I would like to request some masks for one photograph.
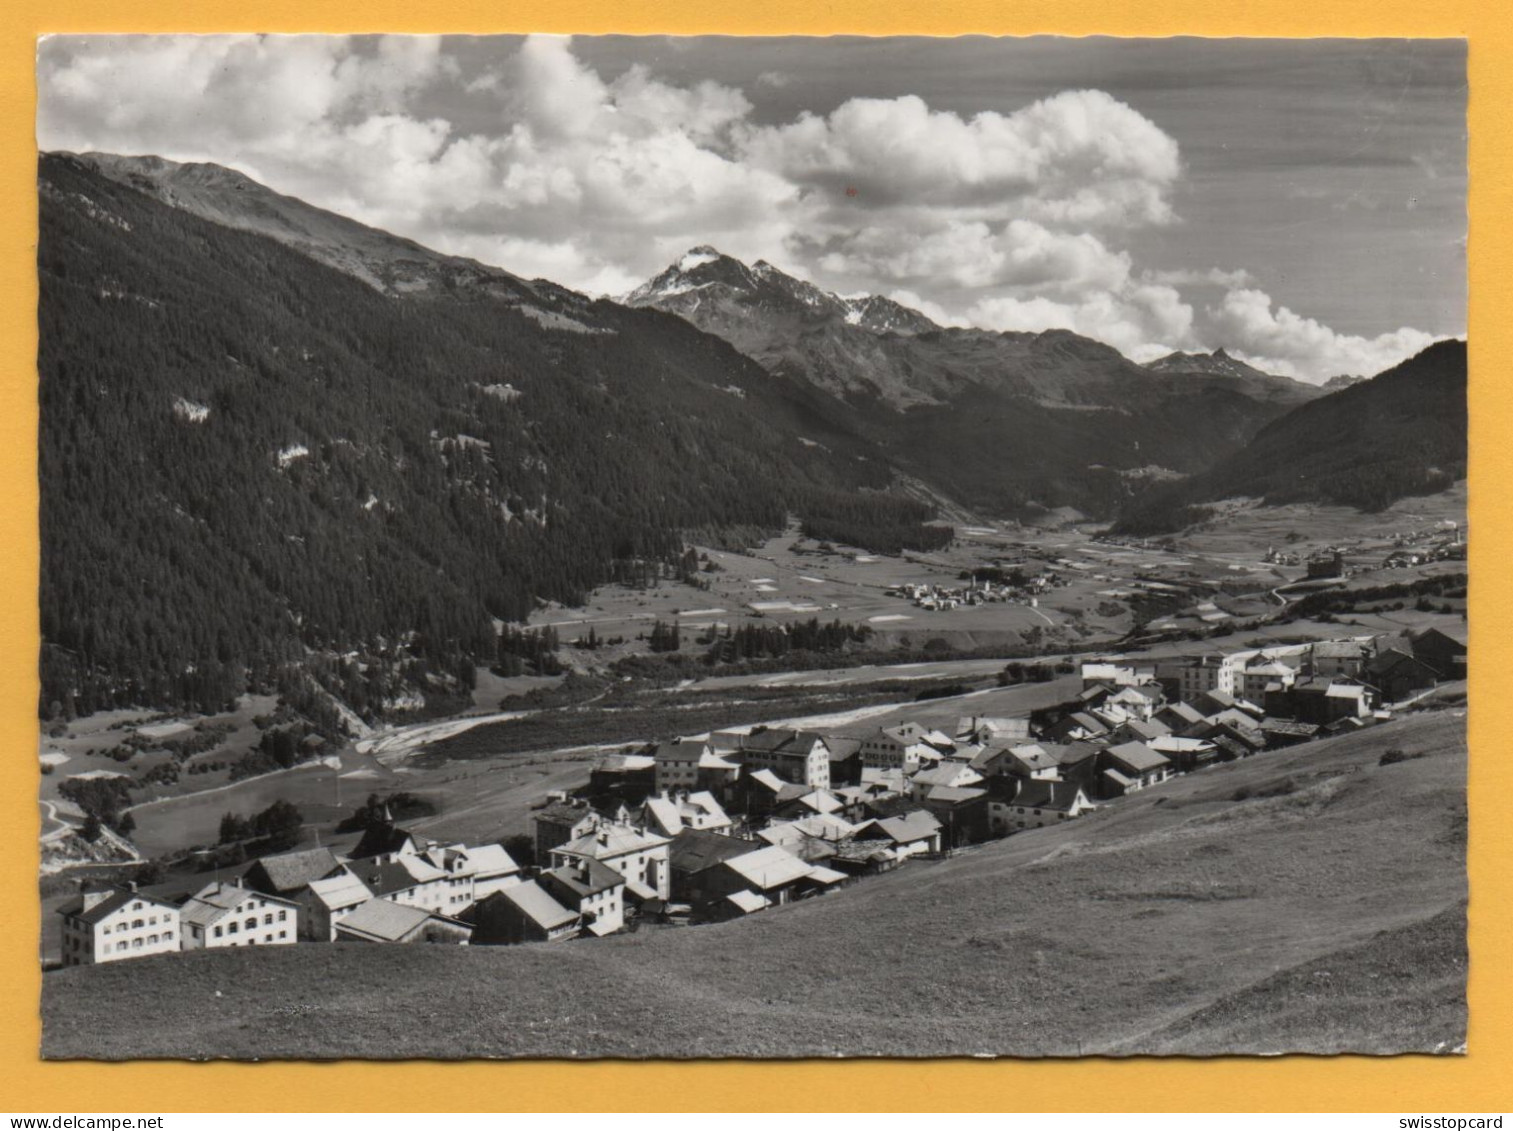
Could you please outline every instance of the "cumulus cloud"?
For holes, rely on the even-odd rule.
[[[869,207],[877,203],[956,207],[969,214],[1002,217],[1008,213],[1095,225],[1165,223],[1173,216],[1166,193],[1181,171],[1177,143],[1147,118],[1106,93],[1094,89],[1063,92],[1008,115],[985,111],[968,119],[948,111],[935,111],[913,94],[893,99],[852,98],[824,117],[807,113],[791,124],[746,128],[737,135],[742,154],[752,165],[822,189],[851,188]]]
[[[1103,342],[1142,362],[1192,345],[1193,310],[1173,287],[1141,283],[1112,290],[1094,290],[1074,299],[1060,301],[1042,296],[1025,298],[998,296],[981,299],[968,310],[967,319],[977,326],[1004,331],[1038,331],[1063,328]]]
[[[642,64],[602,74],[584,61],[568,38],[533,35],[464,73],[441,40],[427,37],[88,36],[48,38],[39,48],[39,139],[44,148],[103,149],[230,164],[276,188],[435,247],[595,293],[624,293],[694,245],[708,243],[750,262],[760,257],[835,290],[885,292],[942,323],[1009,330],[1071,329],[1139,357],[1222,343],[1276,371],[1315,377],[1376,370],[1426,336],[1409,329],[1370,340],[1347,337],[1272,304],[1245,270],[1141,269],[1123,245],[1134,230],[1172,224],[1183,165],[1177,143],[1154,122],[1107,92],[1079,89],[1052,94],[1012,112],[955,113],[914,96],[848,99],[829,111],[773,122],[754,112],[752,98],[800,83],[790,72],[763,72],[746,92],[715,80],[670,82]],[[1224,288],[1225,298],[1198,320],[1182,289]]]
[[[1339,333],[1313,319],[1300,316],[1289,309],[1275,304],[1269,294],[1256,289],[1238,289],[1227,292],[1219,306],[1206,311],[1213,325],[1213,334],[1235,355],[1267,371],[1318,383],[1340,374],[1372,376],[1420,352],[1435,340],[1432,335],[1406,327],[1371,338]]]

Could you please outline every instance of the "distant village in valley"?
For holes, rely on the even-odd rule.
[[[951,728],[913,721],[818,730],[756,725],[661,741],[600,756],[577,787],[554,791],[529,814],[531,827],[487,844],[441,843],[413,829],[382,797],[371,797],[358,843],[344,853],[320,846],[264,855],[188,891],[88,880],[62,907],[62,966],[92,965],[188,950],[325,943],[496,945],[588,939],[629,931],[724,921],[819,897],[877,874],[1064,822],[1095,820],[1104,808],[1180,775],[1391,722],[1445,682],[1465,679],[1467,642],[1462,624],[1226,652],[1085,660],[1080,667],[1081,693],[1014,718],[962,714]]]

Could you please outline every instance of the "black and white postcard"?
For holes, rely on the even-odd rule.
[[[41,579],[42,1055],[52,1059],[1025,1057],[1466,1051],[1466,41],[1460,40],[67,35],[38,41]]]

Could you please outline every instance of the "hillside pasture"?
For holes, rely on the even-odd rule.
[[[1442,709],[1364,732],[1201,772],[1107,806],[1091,817],[976,847],[942,862],[918,862],[823,897],[718,926],[652,929],[605,940],[504,948],[312,946],[188,954],[50,973],[43,984],[45,1058],[731,1057],[1009,1055],[1454,1052],[1465,1041],[1465,741],[1463,713]],[[1385,767],[1378,763],[1390,745],[1422,756]]]

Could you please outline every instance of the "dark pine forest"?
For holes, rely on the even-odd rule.
[[[541,285],[541,313],[462,290],[393,298],[270,239],[205,222],[101,176],[66,156],[43,158],[39,238],[42,707],[83,713],[123,704],[216,710],[248,687],[275,690],[315,656],[358,651],[444,674],[496,659],[497,622],[520,622],[541,600],[580,604],[591,589],[637,562],[678,562],[685,530],[777,530],[795,513],[824,535],[887,549],[935,544],[950,533],[924,526],[926,507],[882,493],[890,473],[842,434],[821,433],[823,448],[797,442],[816,431],[806,392],[673,316],[583,300],[558,320],[563,291]]]

